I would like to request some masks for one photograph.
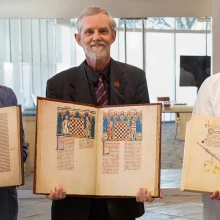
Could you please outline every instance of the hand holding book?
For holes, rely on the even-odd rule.
[[[154,201],[154,199],[155,198],[151,197],[151,193],[148,191],[146,190],[148,189],[140,188],[136,195],[136,201],[139,202],[148,202],[150,203]],[[162,191],[160,191],[160,199],[164,198],[163,197]]]
[[[64,186],[59,184],[51,189],[51,193],[46,197],[52,200],[60,200],[65,198],[66,196],[66,192]],[[148,202],[150,203],[154,201],[154,199],[155,198],[151,197],[151,193],[146,189],[142,188],[140,188],[137,193],[136,196],[136,201],[139,202]],[[160,191],[160,196],[161,200],[163,198],[162,191]]]
[[[48,195],[46,197],[52,200],[60,200],[65,198],[66,196],[66,192],[63,186],[64,185],[60,185],[60,184],[56,186],[51,189],[51,193]]]
[[[220,200],[220,192],[219,191],[215,191],[212,193],[210,193],[210,199],[215,200],[213,199],[217,200]]]

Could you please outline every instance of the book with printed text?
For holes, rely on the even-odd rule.
[[[183,164],[182,174],[181,189],[183,191],[208,192],[213,192],[219,189],[220,173],[220,118],[209,116],[197,115],[193,115],[191,119],[187,123],[185,142]]]
[[[34,186],[34,193],[39,194],[49,194],[52,188],[58,184],[62,184],[68,195],[118,197],[134,197],[140,188],[147,188],[155,198],[159,196],[160,182],[161,127],[161,104],[120,105],[99,107],[95,106],[38,97],[37,102],[36,137],[35,167]]]
[[[16,105],[18,106],[2,107],[0,109],[0,187],[6,187],[24,185],[24,176],[23,153],[22,134],[21,111],[21,105]]]

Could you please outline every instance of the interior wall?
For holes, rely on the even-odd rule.
[[[212,0],[119,0],[86,0],[82,1],[78,0],[6,0],[0,0],[0,18],[69,18],[78,17],[79,13],[85,8],[89,5],[97,5],[101,7],[105,8],[111,13],[113,17],[128,18],[153,17],[189,17],[212,16]]]
[[[213,49],[212,58],[213,68],[213,72],[214,74],[220,72],[220,61],[219,63],[220,57],[220,27],[220,12],[219,14],[220,8],[220,1],[218,0],[212,0],[212,27]]]

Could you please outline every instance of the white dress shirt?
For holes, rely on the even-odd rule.
[[[193,114],[207,115],[208,116],[220,117],[220,73],[211,76],[206,79],[201,86],[197,97],[196,103],[193,110]],[[209,194],[203,194],[203,219],[206,220],[219,220],[220,218],[220,201],[210,199]],[[220,191],[220,182],[219,185],[219,189],[215,189]]]
[[[207,78],[200,87],[195,106],[194,107],[193,113],[196,114],[205,115],[209,116],[220,117],[220,73],[216,74],[215,74]]]

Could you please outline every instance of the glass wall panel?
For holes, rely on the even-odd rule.
[[[42,76],[41,57],[41,39],[40,20],[38,19],[31,19],[31,34],[32,42],[31,40],[32,54],[32,77],[33,81],[32,82],[32,91],[31,89],[32,99],[34,98],[32,97],[42,96],[43,89],[42,88]],[[33,101],[32,104],[30,107],[30,109],[32,105],[33,109],[35,106],[34,102]]]
[[[1,50],[0,57],[0,61],[1,63],[6,62],[10,62],[10,52],[9,54],[10,49],[10,45],[9,28],[9,20],[7,19],[0,19],[0,43],[1,41],[0,46],[0,52]]]
[[[117,30],[117,37],[118,39],[116,43],[119,43],[114,45],[116,46],[117,44],[118,48],[118,61],[122,62],[126,62],[126,58],[125,53],[126,55],[125,39],[125,35],[123,30],[119,30],[118,32]]]
[[[115,60],[119,60],[119,53],[120,49],[119,44],[119,31],[116,31],[116,38],[114,43],[112,44],[111,49],[111,57]],[[118,28],[118,23],[119,19],[117,18],[115,20]]]
[[[32,61],[32,28],[31,26],[32,24],[30,19],[21,19],[20,22],[21,40],[21,57],[22,63],[31,63]]]
[[[165,96],[169,96],[171,100],[174,100],[174,81],[175,77],[174,72],[174,46],[173,42],[174,38],[174,34],[170,33],[153,33],[147,32],[146,35],[146,73],[151,102],[157,102],[157,97]]]
[[[174,27],[174,18],[159,17],[156,17],[152,18],[148,18],[146,21],[146,27],[147,29],[164,30],[170,30],[174,29],[175,25]]]
[[[56,69],[57,73],[62,71],[71,67],[73,54],[71,54],[72,50],[71,46],[71,42],[74,40],[72,38],[75,36],[71,36],[71,30],[70,26],[58,25],[57,26],[57,50]]]
[[[126,43],[127,63],[138,67],[142,69],[143,69],[143,35],[142,30],[143,32],[142,24],[142,20],[138,19],[140,20],[127,20],[126,23],[126,31],[127,29],[126,36]]]
[[[180,69],[180,56],[183,55],[192,55],[197,56],[202,55],[206,55],[206,34],[198,33],[177,33],[176,36],[176,101],[182,103],[186,103],[189,105],[194,105],[196,99],[197,93],[197,88],[188,86],[186,87],[180,87],[179,85]]]

